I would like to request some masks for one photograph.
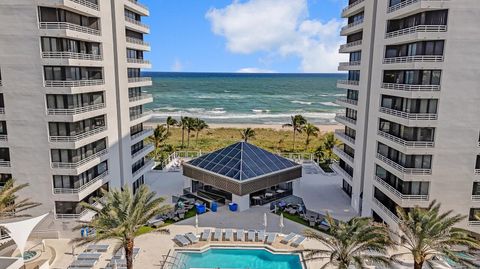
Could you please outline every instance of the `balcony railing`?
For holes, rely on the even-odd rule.
[[[469,221],[469,226],[480,226],[480,221]]]
[[[52,109],[47,109],[47,114],[50,115],[75,115],[93,111],[102,109],[106,107],[105,103],[100,103],[102,104],[98,104],[81,107],[69,109],[56,109],[50,108]]]
[[[88,209],[83,209],[80,213],[74,214],[66,214],[58,213],[56,212],[56,208],[54,208],[55,216],[56,219],[78,219],[86,215],[86,214],[91,211]],[[97,207],[101,204],[99,203],[101,202],[97,201],[93,203],[92,202],[92,206]]]
[[[2,81],[1,79],[0,82],[0,86],[3,86]]]
[[[39,27],[41,28],[39,29],[56,30],[70,30],[83,33],[100,36],[101,35],[101,31],[99,30],[71,23],[65,22],[40,22]]]
[[[10,161],[6,161],[2,160],[1,162],[0,160],[0,167],[11,167],[11,165]]]
[[[83,53],[67,52],[57,52],[45,51],[47,52],[42,52],[42,57],[46,59],[65,59],[84,60],[99,61],[103,60],[103,59],[102,55],[90,54]]]
[[[350,99],[343,97],[336,99],[336,103],[341,103],[348,104],[356,106],[358,105],[358,100]]]
[[[145,154],[145,152],[150,152],[154,149],[154,145],[150,143],[151,144],[145,144],[142,149],[136,152],[131,155],[132,159],[137,157],[143,154]]]
[[[359,81],[357,80],[338,80],[337,83],[338,84],[348,85],[357,86],[359,85]]]
[[[132,3],[133,3],[142,8],[147,9],[148,9],[148,7],[142,4],[137,1],[133,0],[127,0]]]
[[[153,128],[151,127],[143,127],[143,131],[142,131],[131,136],[131,140],[134,140],[147,134],[152,132],[153,130]]]
[[[353,144],[355,144],[355,138],[349,137],[351,136],[346,135],[344,130],[335,130],[335,135],[342,138],[343,139]]]
[[[108,149],[104,149],[86,158],[74,163],[56,162],[52,162],[52,168],[70,169],[74,169],[79,167],[91,161],[108,153]]]
[[[132,173],[132,177],[135,177],[142,173],[145,169],[145,168],[153,166],[154,162],[153,159],[150,159],[144,163],[144,165],[134,172]]]
[[[99,9],[99,8],[98,4],[96,4],[90,1],[84,0],[68,0],[73,2],[87,7],[98,11]]]
[[[150,77],[130,77],[132,78],[128,78],[128,82],[130,83],[143,82],[151,82],[152,80],[152,78]]]
[[[418,85],[406,84],[386,83],[382,83],[382,88],[385,89],[393,90],[410,91],[440,91],[440,86],[438,85]]]
[[[392,6],[388,7],[387,12],[388,13],[390,13],[398,10],[413,4],[419,2],[438,2],[449,1],[447,0],[406,0],[408,1],[404,1]]]
[[[437,120],[438,118],[438,114],[432,113],[410,113],[396,110],[388,108],[382,107],[380,107],[379,110],[382,113],[402,118],[409,120]]]
[[[131,114],[130,116],[130,120],[134,120],[150,115],[154,112],[150,111],[144,111],[143,113],[139,114]]]
[[[0,114],[5,114],[5,108],[4,107],[0,107]]]
[[[126,21],[139,26],[144,28],[149,29],[149,26],[145,24],[140,21],[138,21],[129,17],[125,16],[125,19]]]
[[[149,64],[151,63],[147,60],[143,59],[130,58],[127,58],[127,63],[142,64]]]
[[[150,44],[149,43],[144,41],[140,39],[130,37],[126,37],[126,42],[128,43],[140,45],[146,46],[150,46]]]
[[[92,136],[99,133],[103,132],[107,130],[107,126],[102,126],[92,130],[73,136],[50,136],[50,142],[76,142]]]
[[[445,57],[441,56],[433,56],[429,55],[431,56],[412,56],[400,57],[384,58],[383,63],[386,64],[395,64],[421,62],[428,63],[443,62]]]
[[[348,11],[356,6],[361,3],[365,1],[363,0],[359,0],[357,1],[356,1],[346,7],[342,10],[342,13],[344,13]]]
[[[129,100],[130,102],[134,102],[150,98],[153,98],[153,95],[151,94],[146,94],[142,93],[142,94],[138,96],[130,97]]]
[[[351,156],[345,152],[341,149],[336,146],[333,149],[333,153],[340,157],[341,158],[350,162],[351,163],[355,162],[354,161],[354,157]]]
[[[356,124],[356,120],[354,119],[349,118],[344,114],[337,114],[335,118],[336,121],[341,122],[346,122],[354,125]]]
[[[358,41],[351,42],[344,44],[340,46],[340,51],[347,49],[351,47],[359,46],[362,45],[362,40],[358,40]]]
[[[472,195],[472,200],[476,202],[480,201],[480,195]]]
[[[6,134],[0,134],[0,141],[6,142],[7,140],[8,142],[8,135]]]
[[[431,169],[421,168],[407,168],[395,162],[384,156],[379,153],[377,153],[377,159],[381,160],[382,161],[398,171],[404,174],[417,175],[431,175]]]
[[[398,144],[404,147],[409,148],[433,148],[435,144],[434,142],[424,141],[407,141],[403,139],[399,138],[395,136],[379,130],[377,133],[378,135]]]
[[[361,61],[351,61],[347,62],[340,62],[339,65],[340,69],[342,67],[359,66],[361,63]]]
[[[104,85],[104,80],[102,79],[97,79],[93,80],[74,80],[70,81],[56,80],[46,80],[45,83],[45,87],[82,87],[93,86]]]
[[[433,33],[446,32],[447,30],[447,26],[445,25],[418,25],[416,26],[415,26],[399,30],[386,33],[385,38],[392,38],[410,34],[417,33],[429,33],[429,32]]]
[[[338,162],[334,162],[331,166],[333,170],[334,170],[338,173],[342,175],[343,177],[351,182],[353,182],[353,177],[338,164]]]
[[[403,194],[397,190],[378,176],[375,176],[374,178],[376,182],[377,182],[383,186],[383,187],[396,196],[400,199],[404,200],[413,201],[428,201],[429,197],[428,195],[409,195]]]
[[[103,179],[108,175],[108,171],[105,171],[105,172],[99,175],[85,184],[77,188],[54,188],[54,194],[74,194],[82,192],[84,190],[95,183]]]
[[[475,175],[480,175],[480,169],[475,169],[474,172]]]
[[[342,27],[341,30],[342,32],[352,28],[363,23],[365,21],[362,19],[351,23],[347,25]]]
[[[379,201],[375,198],[372,198],[374,203],[386,214],[391,218],[397,223],[401,220],[391,211],[386,207]]]

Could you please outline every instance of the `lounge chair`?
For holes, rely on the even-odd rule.
[[[260,230],[259,232],[258,230],[258,234],[257,241],[260,242],[264,242],[265,240],[265,232],[264,230]]]
[[[231,241],[233,238],[233,233],[232,229],[227,229],[226,228],[224,237],[226,241]]]
[[[255,230],[248,230],[247,235],[247,241],[252,241],[252,243],[255,239]]]
[[[115,254],[113,257],[113,259],[125,259],[124,253],[124,249],[122,248],[120,248]],[[140,251],[140,248],[138,248],[134,247],[133,252],[133,258],[135,259],[138,255]]]
[[[239,229],[241,230],[236,230],[236,240],[239,241],[244,241],[244,236],[245,234],[243,229]]]
[[[84,267],[91,268],[97,263],[97,260],[76,260],[71,263],[70,267],[81,267],[86,268]]]
[[[291,246],[297,247],[301,245],[306,239],[304,236],[300,235],[291,243]]]
[[[93,253],[86,252],[79,254],[77,257],[78,260],[96,260],[98,261],[101,255],[100,253]]]
[[[184,235],[191,243],[195,243],[199,241],[199,239],[194,234],[190,232],[191,233],[188,233]]]
[[[176,241],[179,245],[183,247],[189,245],[190,243],[190,242],[185,236],[181,235],[176,235],[173,240]]]
[[[200,240],[203,241],[208,241],[210,237],[210,229],[205,229],[201,235]]]
[[[97,245],[93,244],[95,245],[90,245],[86,248],[86,252],[106,252],[108,250],[109,246],[110,245]]]
[[[284,244],[288,244],[296,235],[295,233],[291,233],[289,234],[283,238],[280,242]]]
[[[126,259],[111,259],[110,263],[108,264],[112,265],[116,263],[117,266],[120,267],[126,267],[127,265],[127,263]]]
[[[273,243],[276,238],[277,234],[275,233],[269,233],[266,240],[266,244],[270,244],[269,245],[273,244]]]
[[[220,229],[215,229],[214,233],[213,234],[213,240],[215,241],[219,241],[221,239],[222,235],[222,230]]]

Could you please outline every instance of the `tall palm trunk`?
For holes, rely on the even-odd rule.
[[[307,135],[305,146],[305,151],[309,150],[308,149],[309,141],[310,134],[308,132]]]
[[[295,147],[296,135],[296,130],[294,126],[293,133],[293,151],[295,151]]]
[[[169,129],[170,125],[167,123],[166,127],[167,125],[167,135],[169,133]]]
[[[182,136],[181,140],[182,138],[181,146],[183,149],[184,145],[184,139],[185,127],[182,126]]]
[[[199,144],[198,143],[198,139],[199,131],[196,131],[195,145]]]
[[[414,269],[422,269],[423,267],[423,261],[421,262],[414,261]]]
[[[128,239],[128,240],[125,246],[124,247],[127,269],[133,269],[133,253],[134,243],[134,239]]]
[[[188,130],[187,131],[187,150],[189,148],[190,138],[190,132],[192,131]]]

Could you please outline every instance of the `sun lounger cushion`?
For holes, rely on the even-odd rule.
[[[254,241],[255,239],[255,231],[253,230],[249,230],[247,234],[247,240],[250,241]]]
[[[174,238],[174,240],[178,242],[180,245],[181,246],[185,246],[189,244],[190,244],[190,242],[187,238],[182,235],[176,235]]]
[[[101,254],[99,253],[91,253],[85,252],[87,253],[82,253],[78,255],[77,259],[80,260],[98,260],[100,258]]]
[[[213,236],[213,240],[218,241],[221,239],[222,234],[222,230],[220,229],[215,229]]]
[[[244,234],[245,234],[243,229],[241,230],[237,230],[236,233],[236,237],[238,241],[243,241],[244,239]]]
[[[277,235],[276,233],[272,233],[268,234],[266,241],[267,244],[272,244],[274,241]]]
[[[227,241],[231,241],[233,236],[233,234],[232,229],[226,229],[225,234],[225,240]]]
[[[291,233],[289,234],[280,241],[282,243],[286,244],[292,240],[296,235],[295,233]]]
[[[192,243],[195,243],[199,241],[197,237],[192,233],[191,232],[186,234],[185,233],[185,237]]]
[[[97,262],[97,260],[76,260],[72,262],[71,267],[93,267]]]
[[[204,241],[209,240],[210,234],[210,229],[205,229],[201,235],[201,236],[200,240]]]
[[[304,236],[299,235],[291,244],[293,246],[298,246],[303,243],[306,239]]]
[[[264,230],[260,230],[259,232],[258,230],[258,242],[262,242],[265,241],[265,232]]]

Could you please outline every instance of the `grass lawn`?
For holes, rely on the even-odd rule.
[[[305,226],[311,229],[321,232],[325,234],[327,234],[329,233],[324,230],[319,229],[317,226],[313,227],[311,227],[309,226],[309,222],[303,219],[298,215],[293,215],[287,212],[280,212],[280,211],[275,214],[280,215],[280,213],[283,213],[284,218],[300,224]]]
[[[144,226],[140,227],[137,233],[137,235],[141,235],[147,233],[148,233],[158,228],[162,228],[175,223],[177,222],[171,219],[168,219],[161,225],[156,228],[155,228],[148,226]],[[188,219],[196,216],[196,212],[195,208],[193,208],[191,209],[185,213],[185,217],[183,220]],[[179,220],[179,221],[183,221],[181,220]]]

